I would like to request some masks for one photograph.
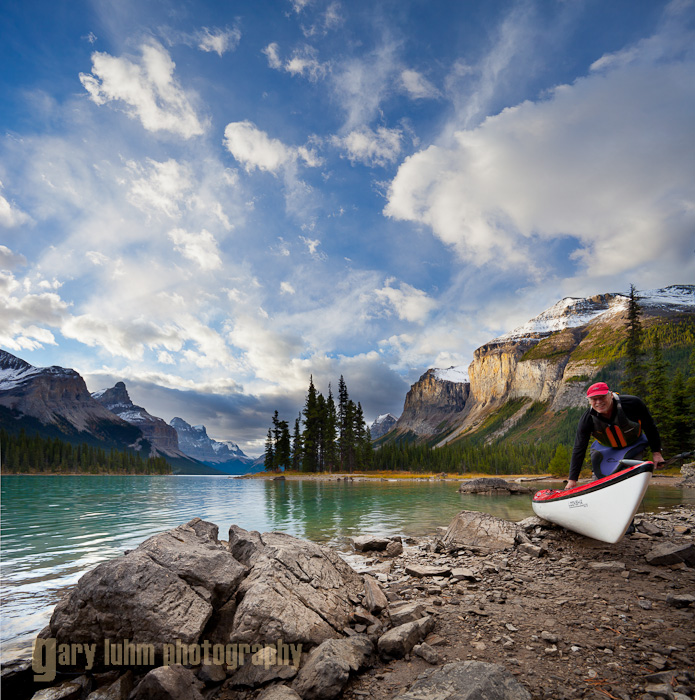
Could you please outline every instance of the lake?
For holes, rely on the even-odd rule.
[[[0,660],[29,655],[35,634],[47,624],[54,606],[64,591],[95,565],[136,547],[149,536],[189,521],[196,516],[219,525],[219,539],[227,539],[230,524],[261,532],[277,530],[348,551],[351,537],[366,534],[419,536],[431,533],[438,527],[445,526],[463,509],[484,511],[509,520],[520,520],[532,514],[530,495],[490,496],[459,494],[455,482],[415,480],[391,481],[264,480],[208,476],[36,476],[2,476],[1,512],[2,562],[0,648]],[[695,503],[695,491],[651,486],[641,508],[650,510],[683,502]],[[544,481],[537,489],[553,487]]]

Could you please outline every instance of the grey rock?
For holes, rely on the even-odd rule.
[[[695,567],[695,544],[691,543],[681,544],[675,544],[666,542],[653,548],[645,557],[648,563],[654,566],[666,566],[683,562],[692,567]]]
[[[178,639],[187,644],[195,642],[199,637],[212,613],[212,606],[199,595],[176,574],[153,561],[147,553],[136,550],[127,555],[101,564],[81,578],[73,591],[56,605],[50,623],[51,634],[60,643],[96,643],[101,650],[104,639],[117,640],[127,639],[134,643],[151,643],[159,653],[163,644]]]
[[[475,573],[471,569],[463,567],[458,567],[451,570],[451,578],[458,580],[463,580],[476,581],[477,577]]]
[[[221,683],[225,681],[227,676],[224,664],[207,663],[209,664],[203,664],[197,674],[198,678],[207,685],[213,685]]]
[[[451,573],[451,568],[447,566],[434,566],[410,564],[405,567],[405,572],[408,574],[419,578],[435,576],[449,576]]]
[[[547,553],[547,548],[529,543],[524,542],[519,545],[518,550],[521,552],[529,555],[536,558],[540,558]]]
[[[181,578],[192,587],[208,591],[211,605],[216,608],[226,603],[248,571],[217,540],[218,527],[196,518],[188,523],[152,537],[143,542],[136,550],[145,553],[154,561]]]
[[[224,688],[240,688],[245,687],[252,688],[262,686],[274,681],[285,681],[293,679],[297,674],[297,669],[291,662],[291,657],[278,664],[277,646],[268,646],[258,651],[249,657],[245,656],[240,667],[226,683]]]
[[[198,688],[198,683],[192,671],[179,664],[168,666],[162,666],[150,671],[138,685],[131,695],[131,700],[204,700]]]
[[[625,565],[623,562],[615,561],[611,561],[607,562],[590,562],[587,566],[591,569],[599,571],[621,571],[625,569]]]
[[[129,670],[112,683],[102,688],[97,689],[87,696],[87,700],[127,700],[133,688],[133,673]]]
[[[380,637],[377,644],[379,653],[384,659],[396,659],[401,658],[410,653],[415,645],[423,641],[429,633],[433,631],[435,624],[434,620],[430,615],[417,620],[400,625],[390,630]]]
[[[450,549],[469,547],[474,547],[486,551],[499,551],[514,548],[515,538],[519,529],[516,524],[487,514],[473,511],[462,511],[452,521],[448,527],[443,539],[444,546]]]
[[[389,615],[393,625],[397,626],[423,618],[427,615],[425,606],[421,603],[416,601],[395,604],[389,608]]]
[[[301,644],[309,647],[318,645],[327,639],[338,637],[349,622],[349,616],[353,609],[353,600],[358,600],[363,590],[363,579],[331,549],[281,533],[263,533],[262,546],[254,555],[252,568],[237,590],[237,607],[230,636],[224,643],[275,644],[279,639],[288,644]]]
[[[383,591],[375,579],[368,575],[364,575],[364,589],[365,593],[364,604],[367,609],[374,615],[379,615],[382,611],[388,607],[388,601]]]
[[[412,652],[432,665],[436,665],[440,663],[440,659],[439,655],[435,649],[425,642],[414,645]]]
[[[365,551],[382,551],[386,550],[391,540],[383,538],[367,535],[352,538],[353,545],[356,551],[362,552]]]
[[[668,594],[666,600],[668,604],[678,608],[683,608],[688,607],[695,604],[695,595],[691,594]]]
[[[82,686],[74,682],[66,682],[60,685],[43,689],[37,692],[32,696],[32,700],[79,700],[82,693]]]
[[[348,680],[351,673],[374,664],[374,646],[366,635],[357,635],[346,639],[332,639],[324,642],[311,652],[293,684],[293,689],[305,700],[328,700],[338,697]]]
[[[277,685],[263,691],[259,696],[257,700],[302,700],[302,698],[292,689],[288,686],[284,685]]]
[[[398,700],[531,700],[531,696],[525,688],[501,665],[472,661],[448,663],[426,678],[419,680],[404,694],[398,696]]]
[[[386,547],[386,554],[390,557],[395,557],[401,555],[403,552],[403,544],[399,541],[390,541]]]
[[[247,566],[252,566],[255,559],[260,555],[263,550],[264,546],[260,533],[256,531],[247,531],[234,524],[229,528],[228,545],[229,550],[236,560]]]

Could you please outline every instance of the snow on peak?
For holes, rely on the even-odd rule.
[[[458,383],[469,383],[469,378],[467,368],[466,366],[452,366],[446,369],[434,369],[434,375],[437,380]]]
[[[390,418],[394,420],[398,420],[392,414],[388,413],[380,415],[375,419],[374,424],[377,425],[382,423],[386,420]]]

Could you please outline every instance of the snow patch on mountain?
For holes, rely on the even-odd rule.
[[[466,366],[452,366],[446,369],[442,369],[434,368],[434,375],[437,380],[458,383],[469,383],[469,378],[467,368]]]

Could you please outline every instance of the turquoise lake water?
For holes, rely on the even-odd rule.
[[[457,492],[457,483],[437,481],[273,481],[207,476],[128,477],[110,476],[3,476],[1,490],[2,581],[0,591],[0,657],[3,661],[28,654],[35,634],[48,623],[53,607],[64,591],[95,565],[136,547],[149,536],[199,517],[219,525],[219,539],[227,539],[230,524],[261,532],[277,530],[348,551],[351,537],[366,534],[423,536],[448,523],[461,509],[484,511],[509,520],[519,520],[532,514],[531,495],[500,496],[464,495]],[[695,503],[695,490],[650,487],[642,507],[646,511],[683,502]],[[553,487],[545,481],[537,489]]]

